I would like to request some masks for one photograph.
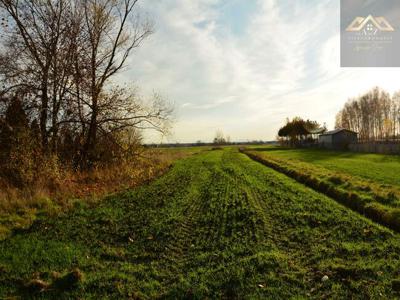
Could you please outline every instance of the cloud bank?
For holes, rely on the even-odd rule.
[[[275,0],[253,1],[235,0],[231,1],[215,0],[155,0],[141,3],[141,11],[147,12],[155,22],[156,31],[130,58],[128,70],[120,75],[119,80],[137,84],[144,93],[159,92],[175,103],[177,120],[174,125],[172,135],[163,141],[176,142],[211,141],[217,129],[221,129],[234,140],[274,139],[277,131],[287,117],[301,116],[327,123],[328,127],[333,127],[335,115],[347,99],[378,85],[392,92],[400,88],[400,84],[394,79],[400,76],[399,69],[343,69],[339,67],[339,1],[321,0],[305,1]],[[159,142],[161,137],[148,132],[146,141]]]

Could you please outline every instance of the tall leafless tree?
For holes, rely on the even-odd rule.
[[[136,130],[150,128],[165,132],[173,110],[160,96],[156,95],[146,102],[135,89],[114,85],[112,79],[126,66],[129,55],[153,32],[153,26],[149,20],[140,16],[138,9],[138,0],[0,0],[0,8],[5,17],[4,37],[0,54],[0,78],[5,86],[1,94],[18,93],[23,95],[24,107],[28,110],[31,120],[38,120],[42,147],[57,153],[59,143],[67,144],[63,139],[71,140],[71,133],[79,147],[79,154],[82,164],[89,164],[96,159],[96,147],[99,137],[109,136],[131,128]],[[62,137],[60,131],[68,137]]]
[[[84,64],[80,69],[85,71],[84,77],[88,78],[89,96],[87,106],[90,112],[90,117],[87,134],[83,151],[85,156],[89,158],[96,144],[98,130],[100,125],[99,116],[101,104],[101,97],[108,97],[104,91],[104,87],[110,78],[119,72],[124,66],[128,57],[133,49],[138,47],[144,39],[152,33],[152,25],[147,21],[143,21],[135,12],[138,0],[118,0],[114,1],[102,0],[83,0],[81,3],[84,14],[84,18],[82,34],[87,38],[83,51],[86,55],[85,59],[79,62]]]
[[[5,91],[19,90],[30,96],[32,107],[37,109],[42,142],[42,146],[47,149],[50,135],[53,135],[53,147],[55,147],[58,123],[61,105],[63,100],[66,95],[72,73],[68,65],[71,61],[70,53],[76,38],[70,34],[74,27],[74,16],[71,2],[67,0],[48,1],[30,0],[19,1],[15,0],[0,0],[0,6],[7,14],[8,19],[4,42],[6,51],[3,55],[3,63],[1,69],[7,87]]]
[[[400,98],[399,93],[395,93],[392,97],[386,92],[378,88],[375,88],[370,91],[356,98],[352,98],[347,102],[342,110],[336,115],[336,128],[346,128],[358,132],[360,139],[366,141],[389,140],[397,139],[400,134]]]

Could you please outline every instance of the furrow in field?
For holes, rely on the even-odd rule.
[[[256,241],[263,240],[268,237],[271,230],[270,219],[266,205],[265,198],[266,194],[261,190],[256,183],[260,180],[250,172],[252,171],[245,162],[241,161],[241,157],[235,157],[234,162],[227,162],[225,164],[236,171],[231,175],[235,182],[235,186],[240,189],[240,192],[243,197],[244,201],[243,200],[244,207],[248,207],[252,211],[253,215],[250,223],[246,225],[251,228],[250,230],[251,234]],[[265,185],[264,181],[261,185]],[[230,155],[236,155],[235,153]]]
[[[366,220],[357,216],[352,212],[334,203],[330,203],[329,199],[310,190],[306,193],[307,188],[300,189],[298,184],[292,184],[290,179],[269,169],[263,169],[257,163],[251,161],[247,160],[243,183],[248,189],[248,193],[258,200],[256,205],[261,207],[260,214],[264,219],[267,225],[266,230],[270,236],[270,241],[285,256],[293,274],[298,272],[302,287],[311,291],[310,295],[323,288],[320,280],[325,275],[336,277],[335,280],[342,280],[342,285],[345,291],[351,290],[352,280],[348,276],[354,275],[364,279],[372,276],[371,285],[367,291],[360,292],[359,287],[363,285],[358,282],[357,292],[361,298],[367,295],[378,294],[376,274],[384,274],[383,267],[386,263],[381,259],[388,250],[369,250],[375,247],[374,241],[391,239],[392,234],[385,230],[381,231]],[[348,247],[361,248],[361,256],[351,251]],[[370,261],[375,267],[361,267],[365,261]],[[237,160],[238,164],[242,164],[243,160]],[[371,269],[375,269],[375,274],[371,273]],[[330,294],[326,292],[325,297]]]
[[[294,179],[298,182],[307,186],[331,198],[345,206],[361,214],[378,223],[398,232],[400,232],[400,209],[383,205],[371,198],[365,197],[337,186],[331,182],[327,182],[324,178],[319,178],[312,174],[298,170],[286,163],[258,155],[252,152],[241,151],[253,160],[284,174]]]
[[[393,295],[390,289],[391,276],[398,276],[392,271],[400,266],[392,258],[389,263],[384,259],[388,254],[392,257],[400,248],[392,233],[373,224],[365,219],[316,192],[275,171],[260,165],[242,154],[229,150],[204,155],[209,179],[198,183],[200,192],[198,196],[199,209],[191,225],[193,249],[186,251],[186,259],[175,269],[184,279],[172,289],[168,296],[174,298],[178,290],[182,291],[182,285],[199,298],[268,298],[285,299],[295,295],[307,298],[347,298],[356,295],[360,298],[375,298],[381,295]],[[188,167],[204,171],[197,163]],[[326,274],[330,280],[324,283],[320,280]],[[194,201],[189,196],[182,203]]]
[[[165,252],[163,254],[164,259],[171,263],[171,268],[179,268],[183,266],[188,258],[188,252],[193,245],[195,237],[193,234],[193,228],[200,213],[201,207],[200,200],[204,191],[204,187],[208,185],[209,181],[208,177],[206,175],[205,178],[201,178],[193,181],[190,188],[184,198],[184,202],[181,208],[180,221],[176,222],[172,234],[171,232],[172,237],[165,248]]]

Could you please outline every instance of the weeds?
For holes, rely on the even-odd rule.
[[[149,149],[133,160],[104,167],[98,166],[89,171],[82,172],[58,167],[52,167],[56,162],[49,162],[47,166],[38,173],[35,180],[21,187],[12,186],[0,177],[0,240],[10,234],[11,230],[17,228],[28,228],[39,213],[45,213],[49,215],[54,215],[72,208],[80,201],[91,205],[96,203],[106,195],[122,191],[139,185],[149,181],[159,176],[167,170],[173,162],[201,150],[197,149],[171,150],[167,149],[157,150]]]

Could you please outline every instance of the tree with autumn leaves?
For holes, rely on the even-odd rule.
[[[296,117],[291,120],[287,119],[285,125],[279,129],[278,133],[278,137],[279,137],[281,141],[291,145],[297,145],[305,141],[312,141],[313,135],[327,131],[325,126],[322,127],[318,122],[309,120],[305,120],[300,117]]]

